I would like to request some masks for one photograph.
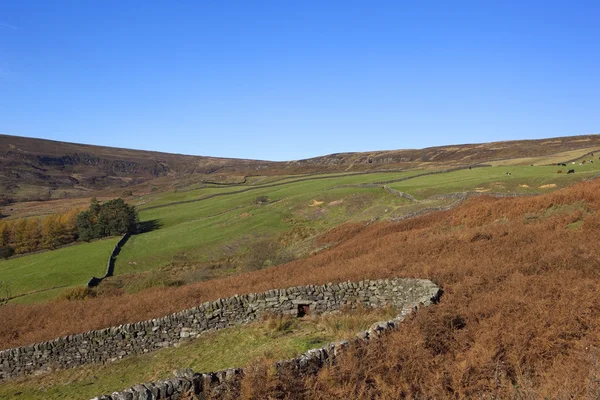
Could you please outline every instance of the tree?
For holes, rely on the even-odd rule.
[[[80,213],[81,209],[74,209],[60,216],[60,221],[63,228],[63,241],[69,243],[77,240],[78,236],[76,221],[77,215]]]
[[[28,252],[36,251],[41,249],[41,243],[42,239],[40,223],[37,218],[31,218],[26,220],[25,230],[24,234],[27,245]]]
[[[134,232],[136,229],[138,218],[135,207],[129,205],[120,198],[109,201],[101,205],[93,198],[89,209],[78,214],[76,218],[76,225],[80,240],[88,241],[95,238],[120,235],[130,232]]]
[[[26,231],[27,231],[27,219],[20,219],[13,225],[12,234],[12,242],[16,253],[20,254],[25,253],[29,251]]]
[[[49,249],[55,249],[61,245],[66,244],[62,239],[63,232],[63,228],[61,224],[59,215],[50,215],[43,220],[42,227],[43,247]]]
[[[82,212],[77,216],[76,221],[77,228],[79,236],[79,240],[88,241],[97,237],[94,227],[95,225],[93,222],[91,211],[87,210]]]
[[[120,198],[106,202],[102,205],[99,213],[98,222],[101,228],[102,236],[110,236],[121,235],[130,232],[134,232],[138,221],[134,207],[127,204]]]
[[[100,211],[101,207],[96,197],[92,197],[91,202],[89,209],[92,215],[97,217]]]

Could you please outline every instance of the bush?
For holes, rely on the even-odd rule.
[[[269,198],[266,196],[259,196],[255,198],[254,203],[257,204],[265,204],[269,203]]]
[[[94,291],[87,287],[79,287],[67,289],[60,294],[57,299],[58,300],[76,301],[96,297],[96,295]]]
[[[3,246],[5,247],[0,247],[0,258],[5,259],[6,259],[14,255],[15,253],[15,251],[13,247],[9,246]]]

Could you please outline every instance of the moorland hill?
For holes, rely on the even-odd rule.
[[[0,135],[0,193],[17,201],[58,199],[69,197],[89,197],[99,190],[115,190],[154,181],[160,186],[167,177],[169,182],[184,180],[192,176],[196,180],[226,183],[240,181],[247,176],[264,176],[365,171],[379,169],[403,169],[447,165],[473,165],[485,163],[501,163],[507,160],[517,163],[527,164],[531,157],[549,156],[548,162],[556,155],[561,155],[562,159],[577,158],[600,147],[600,135],[589,135],[536,140],[527,140],[431,147],[426,149],[377,151],[350,153],[338,153],[309,159],[280,162],[187,155],[89,145],[5,135]]]

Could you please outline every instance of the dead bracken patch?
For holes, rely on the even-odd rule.
[[[325,202],[323,201],[318,201],[314,199],[312,200],[312,204],[308,205],[311,207],[316,207],[321,205]]]

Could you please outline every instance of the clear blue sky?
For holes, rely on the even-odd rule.
[[[326,0],[96,1],[54,1],[0,0],[0,133],[86,143],[191,154],[280,160],[297,159],[337,152],[413,148],[448,144],[600,133],[600,1],[590,1],[338,1]]]

